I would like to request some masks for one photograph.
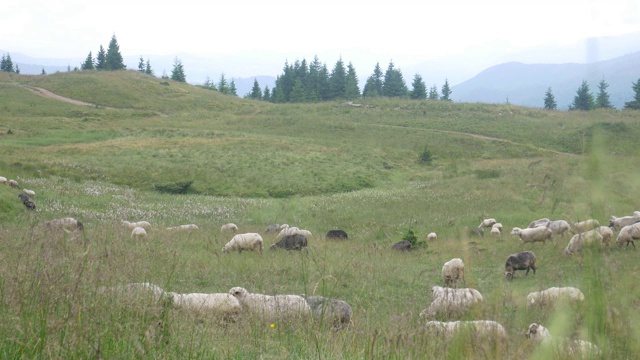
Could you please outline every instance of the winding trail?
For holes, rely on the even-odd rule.
[[[51,92],[45,89],[28,85],[22,84],[15,84],[28,90],[37,95],[47,98],[67,103],[75,105],[84,106],[95,107],[99,107],[98,105],[78,100],[65,97]]]

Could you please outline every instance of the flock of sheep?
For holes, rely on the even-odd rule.
[[[36,195],[34,191],[27,189],[22,189],[24,191],[18,195],[18,197],[25,207],[30,210],[35,210],[36,205],[33,200]],[[0,184],[9,186],[13,188],[20,189],[21,188],[16,180],[12,179],[8,181],[6,177],[0,176]]]

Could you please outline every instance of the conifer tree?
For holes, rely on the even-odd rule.
[[[551,87],[549,87],[545,94],[544,103],[544,109],[547,110],[556,110],[557,108],[557,103],[556,103],[554,95],[553,96]]]
[[[442,95],[440,99],[440,100],[445,101],[452,101],[452,99],[450,97],[450,96],[452,92],[448,83],[448,79],[445,79],[445,82],[441,90]]]
[[[304,85],[301,79],[300,78],[296,78],[294,82],[294,85],[292,90],[290,94],[290,99],[288,101],[298,103],[307,101],[306,100],[306,90]]]
[[[229,94],[232,95],[237,96],[237,91],[236,86],[234,80],[235,79],[232,79],[229,86]]]
[[[262,100],[262,91],[257,80],[257,79],[254,78],[254,82],[249,98],[257,100]]]
[[[372,75],[368,78],[363,91],[363,97],[371,97],[382,96],[383,74],[378,61],[375,67]]]
[[[218,85],[218,90],[220,93],[227,94],[229,93],[229,89],[224,73],[222,73],[219,80]]]
[[[147,59],[145,68],[144,73],[148,75],[154,75],[154,72],[151,67],[149,59]]]
[[[346,71],[341,57],[336,63],[332,71],[329,79],[330,89],[330,99],[345,99],[346,83]]]
[[[610,101],[609,96],[609,95],[606,90],[609,86],[604,79],[602,80],[601,80],[598,86],[599,90],[598,94],[596,98],[596,107],[599,108],[611,109],[614,107],[613,106]]]
[[[268,85],[266,85],[263,94],[263,100],[266,101],[271,101],[271,93]]]
[[[425,84],[422,78],[419,74],[415,74],[414,79],[412,83],[412,90],[410,93],[410,98],[413,99],[422,100],[426,99],[427,95],[426,85]]]
[[[382,87],[382,95],[389,97],[403,97],[407,95],[408,90],[403,78],[401,71],[399,69],[395,69],[392,61],[391,61],[385,73],[383,86]]]
[[[640,80],[639,78],[636,82],[632,82],[632,89],[634,92],[634,100],[633,100],[629,102],[625,102],[624,108],[627,109],[637,110],[640,109]]]
[[[141,55],[139,59],[138,70],[140,72],[144,73],[145,69],[145,63],[143,58],[142,55]]]
[[[582,85],[578,88],[577,93],[572,104],[568,110],[579,110],[588,111],[594,108],[595,104],[593,96],[590,92],[587,82],[583,80]]]
[[[20,70],[18,64],[16,63],[14,71],[16,74],[20,74]]]
[[[345,82],[345,98],[351,100],[360,98],[360,91],[358,83],[358,78],[354,67],[350,61],[347,67],[347,72]]]
[[[433,100],[437,101],[439,99],[439,95],[436,84],[434,85],[430,88],[428,96],[428,100]]]
[[[175,56],[172,73],[170,78],[175,81],[184,82],[186,82],[186,77],[184,72],[184,68],[180,60],[176,57]]]
[[[105,70],[113,70],[111,71],[120,70],[124,70],[126,67],[123,62],[123,58],[120,52],[118,43],[115,34],[111,38],[107,52],[105,58]]]
[[[47,74],[43,66],[41,73],[41,75],[46,75]]]
[[[105,70],[106,62],[106,53],[102,45],[100,45],[100,48],[98,54],[96,58],[96,63],[95,68],[98,70]]]
[[[81,66],[81,70],[92,70],[95,68],[94,65],[94,61],[92,56],[92,52],[90,51],[86,59],[82,65]]]
[[[14,72],[14,68],[12,60],[9,53],[5,54],[7,55],[3,55],[1,60],[0,61],[0,71],[9,72]]]

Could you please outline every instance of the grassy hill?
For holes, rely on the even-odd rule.
[[[507,232],[542,217],[577,221],[592,217],[607,225],[610,215],[622,216],[640,210],[637,147],[640,113],[628,111],[550,112],[513,106],[381,99],[365,100],[358,108],[342,102],[276,105],[230,97],[205,89],[125,71],[61,73],[45,76],[0,75],[0,175],[18,180],[23,187],[36,191],[37,212],[29,212],[17,199],[18,190],[1,186],[2,226],[0,230],[0,351],[4,357],[125,358],[139,357],[256,358],[423,358],[427,353],[439,358],[549,358],[520,335],[531,322],[540,322],[557,334],[591,340],[613,358],[632,358],[640,349],[633,340],[638,333],[637,252],[612,247],[567,257],[561,255],[569,237],[546,244],[523,245]],[[148,281],[174,292],[225,292],[237,285],[261,293],[313,293],[345,299],[355,310],[352,330],[336,333],[317,324],[275,327],[246,321],[222,327],[206,315],[196,315],[138,299],[133,301],[98,294],[98,287]],[[448,345],[424,333],[418,313],[429,305],[431,285],[442,285],[441,264],[456,256],[466,263],[466,286],[477,288],[485,297],[485,304],[463,318],[500,321],[511,334],[506,344],[496,346],[462,340]],[[270,223],[286,223],[313,231],[308,251],[292,254],[281,252],[222,254],[219,249],[230,239],[218,230],[226,222],[238,223],[242,232],[262,232]],[[578,286],[588,299],[579,309],[526,309],[526,294],[552,286]],[[530,248],[538,255],[538,273],[506,282],[502,276],[507,255]],[[70,215],[86,224],[82,238],[42,230],[43,221]],[[405,255],[389,250],[410,229],[423,241],[429,232],[436,231],[439,239]],[[495,218],[506,226],[502,237],[469,238],[469,230],[486,217]],[[120,221],[150,220],[154,227],[147,242],[133,242]],[[324,241],[323,234],[337,227],[348,232],[352,240],[341,243]],[[95,105],[80,106],[34,94],[36,88]],[[168,233],[162,228],[195,222],[202,230],[191,234]],[[193,181],[187,194],[164,194],[156,189]],[[433,156],[430,164],[419,161],[426,149]],[[275,242],[274,236],[265,235],[265,248]]]

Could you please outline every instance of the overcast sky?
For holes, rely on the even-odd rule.
[[[348,61],[350,48],[368,52],[384,65],[388,59],[406,64],[455,55],[463,55],[473,49],[485,49],[496,52],[516,50],[551,43],[560,45],[593,36],[617,35],[640,30],[640,0],[444,0],[436,1],[396,0],[336,1],[276,0],[178,1],[122,0],[100,1],[74,0],[14,0],[4,2],[0,16],[0,49],[36,57],[58,58],[85,57],[90,50],[95,54],[101,44],[106,48],[112,35],[116,35],[122,54],[134,56],[194,54],[216,54],[248,53],[266,50],[282,54],[283,59],[312,58],[309,54],[319,54],[320,59],[331,63],[336,59],[322,57],[323,53],[341,53]]]

